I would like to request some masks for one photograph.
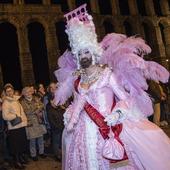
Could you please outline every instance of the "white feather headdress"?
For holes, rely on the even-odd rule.
[[[100,45],[97,40],[97,36],[95,31],[95,27],[94,25],[92,16],[88,14],[86,8],[86,4],[83,5],[67,14],[65,16],[67,20],[66,33],[67,33],[70,44],[71,49],[73,54],[76,56],[77,60],[78,67],[79,67],[79,63],[78,52],[82,50],[87,49],[92,55],[93,64],[99,61],[100,56],[101,56],[103,51]]]

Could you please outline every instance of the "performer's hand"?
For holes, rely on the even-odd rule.
[[[108,116],[104,119],[105,123],[106,121],[108,126],[113,126],[118,122],[119,118],[119,113],[115,112],[113,113],[112,113],[108,115],[106,115]]]

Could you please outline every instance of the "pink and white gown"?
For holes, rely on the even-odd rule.
[[[99,79],[93,84],[92,84],[88,90],[82,89],[79,83],[78,89],[79,93],[75,92],[74,103],[67,110],[64,115],[65,121],[66,126],[63,133],[63,170],[170,170],[170,140],[164,132],[157,126],[149,121],[145,117],[133,104],[128,97],[128,93],[123,90],[118,84],[117,80],[115,78],[113,72],[109,68],[105,68]],[[119,98],[114,109],[117,108],[122,109],[125,117],[122,121],[123,127],[120,138],[123,143],[128,157],[128,161],[120,162],[115,164],[110,162],[103,157],[103,148],[106,142],[101,135],[97,126],[91,119],[88,115],[83,108],[86,100],[90,104],[95,108],[105,117],[112,112],[111,110],[113,102],[114,97]]]

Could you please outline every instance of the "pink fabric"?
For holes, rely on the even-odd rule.
[[[153,62],[149,61],[149,62],[147,61],[145,62],[146,64],[147,69],[144,70],[145,77],[148,79],[152,79],[156,81],[160,81],[164,83],[167,83],[168,79],[170,75],[170,73],[163,67],[157,63],[152,61]]]
[[[140,117],[136,117],[136,113],[132,113],[135,115],[132,120],[128,115],[130,110],[129,106],[126,111],[127,117],[123,122],[123,129],[120,135],[121,141],[123,142],[129,161],[123,165],[119,164],[110,164],[110,161],[104,158],[103,153],[107,158],[114,157],[121,157],[121,148],[115,142],[110,139],[110,143],[104,140],[98,130],[96,135],[94,130],[99,128],[92,122],[88,116],[85,111],[80,109],[84,105],[79,103],[80,100],[77,100],[77,104],[72,108],[73,115],[78,113],[79,117],[70,132],[65,128],[63,135],[63,170],[99,170],[97,169],[106,170],[170,170],[170,141],[169,139],[160,128],[150,122],[146,118]],[[88,102],[93,106],[105,117],[106,115],[111,113],[113,94],[114,92],[119,98],[117,104],[119,104],[119,100],[126,101],[127,105],[128,106],[128,103],[132,102],[130,98],[128,98],[114,82],[113,88],[109,83],[110,72],[106,70],[98,81],[85,92],[80,86],[78,87],[80,94],[78,95],[83,95]],[[92,157],[97,160],[93,163],[97,164],[97,168],[90,168],[90,162],[93,161],[89,159],[90,155],[88,148],[89,148],[87,138],[93,140],[97,140],[91,151],[96,153],[96,157]],[[86,131],[89,124],[94,124],[95,129],[91,129],[90,133]],[[76,112],[77,105],[81,106]],[[116,146],[118,148],[114,150]],[[109,151],[112,149],[112,152]]]
[[[86,101],[85,100],[82,96],[78,95],[76,99],[74,101],[69,107],[66,112],[64,116],[68,116],[66,115],[67,113],[71,115],[68,115],[69,119],[68,124],[65,124],[66,127],[68,131],[74,130],[73,129],[75,125],[76,125],[79,120],[81,111],[83,110],[84,106]]]
[[[107,139],[103,147],[103,157],[107,158],[105,159],[114,160],[119,160],[123,159],[124,153],[124,149],[122,145],[113,137],[108,139]]]
[[[151,52],[150,48],[141,38],[133,37],[128,38],[124,35],[120,34],[108,34],[101,43],[103,47],[104,51],[103,55],[100,61],[101,64],[107,64],[113,69],[112,71],[108,68],[105,69],[98,80],[87,90],[78,87],[80,94],[74,96],[74,102],[67,110],[65,114],[65,123],[66,127],[63,134],[63,170],[170,170],[170,140],[161,129],[147,120],[146,116],[150,115],[153,111],[151,101],[145,90],[147,90],[148,86],[146,82],[146,78],[164,82],[168,81],[169,75],[166,69],[156,63],[152,62],[144,61],[142,57],[146,54]],[[111,114],[113,97],[116,97],[117,101],[115,109],[121,109],[126,118],[122,120],[123,126],[123,130],[120,136],[122,142],[123,142],[129,161],[125,164],[110,164],[110,161],[104,158],[122,158],[122,149],[113,137],[108,141],[105,142],[98,130],[98,128],[89,118],[83,108],[86,100],[105,117],[109,114]],[[74,91],[74,82],[77,77],[73,75],[77,65],[74,57],[70,52],[66,51],[60,58],[58,63],[60,68],[55,73],[56,76],[59,82],[59,87],[55,95],[55,104],[62,104],[71,96]],[[89,145],[88,140],[92,142]]]
[[[65,170],[87,170],[87,155],[86,151],[87,151],[85,143],[85,126],[84,121],[82,117],[80,117],[79,121],[74,131],[69,132],[65,129],[63,133],[62,144],[63,161],[62,165],[62,169]]]
[[[124,128],[122,134],[121,132],[121,137],[124,142],[130,149],[133,154],[133,159],[136,163],[138,165],[139,169],[154,170],[169,170],[170,168],[170,140],[162,130],[157,126],[149,121],[145,119],[138,121],[135,122],[127,120],[123,123]]]

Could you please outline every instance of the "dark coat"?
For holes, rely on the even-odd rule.
[[[46,107],[47,114],[51,129],[54,130],[63,130],[64,128],[63,115],[65,111],[66,110],[61,107],[63,106],[57,106],[55,109],[49,102]]]

